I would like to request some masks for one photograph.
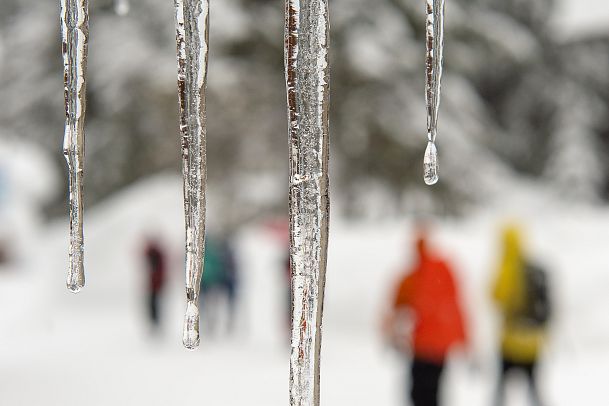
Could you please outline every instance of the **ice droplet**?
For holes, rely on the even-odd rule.
[[[85,281],[85,277],[84,272],[82,266],[78,269],[70,272],[69,271],[66,283],[68,289],[73,293],[78,293],[84,287]]]
[[[188,301],[184,320],[183,339],[183,344],[187,349],[192,350],[196,349],[200,343],[199,328],[199,322],[200,316],[198,307],[195,301]]]
[[[439,178],[438,169],[439,169],[438,160],[437,149],[434,142],[429,141],[426,148],[424,156],[424,180],[427,185],[431,185],[436,184]]]

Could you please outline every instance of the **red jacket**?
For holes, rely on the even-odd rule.
[[[449,266],[442,260],[426,255],[421,255],[419,262],[409,274],[404,277],[400,284],[394,303],[394,308],[407,307],[414,312],[415,322],[412,340],[413,344],[414,356],[433,361],[443,361],[451,347],[458,344],[465,344],[466,337],[462,314],[459,302],[459,294]]]
[[[148,273],[148,291],[157,293],[161,291],[165,283],[166,263],[165,255],[158,245],[151,243],[145,249],[145,256],[147,261]]]

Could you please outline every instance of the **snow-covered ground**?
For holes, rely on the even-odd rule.
[[[65,290],[67,224],[58,222],[42,229],[31,239],[31,260],[0,273],[0,392],[2,405],[166,405],[186,403],[216,405],[287,405],[288,344],[284,321],[285,289],[281,263],[285,247],[264,225],[247,225],[235,236],[243,280],[237,333],[231,337],[204,337],[202,349],[191,353],[181,348],[180,335],[183,300],[181,260],[182,229],[181,180],[175,175],[161,175],[140,183],[89,211],[86,218],[86,245],[87,287],[76,296]],[[605,293],[609,283],[605,246],[609,238],[609,211],[559,206],[525,192],[504,203],[528,225],[530,246],[552,270],[558,314],[542,375],[543,391],[550,406],[608,405],[609,393],[602,384],[609,372],[609,296]],[[350,223],[334,218],[331,228],[322,370],[322,401],[329,405],[399,405],[406,387],[405,362],[385,346],[377,330],[389,289],[410,254],[408,220],[377,223]],[[488,287],[495,258],[498,221],[503,210],[493,209],[462,221],[447,221],[437,225],[436,244],[454,261],[460,278],[474,343],[470,357],[456,356],[447,374],[446,406],[488,406],[494,378],[494,352],[496,320],[488,299]],[[163,337],[150,339],[144,319],[140,254],[143,235],[161,233],[172,252],[172,278],[164,314],[166,322]],[[524,391],[512,391],[513,406],[526,405]],[[208,214],[213,217],[213,200]]]

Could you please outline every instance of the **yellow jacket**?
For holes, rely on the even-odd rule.
[[[514,316],[526,305],[526,285],[523,265],[524,265],[521,243],[520,232],[516,227],[511,226],[505,229],[503,235],[503,255],[492,291],[493,298],[503,316],[503,327],[501,345],[503,357],[508,360],[516,362],[534,362],[537,358],[545,340],[545,329],[541,326],[530,325],[523,323]]]

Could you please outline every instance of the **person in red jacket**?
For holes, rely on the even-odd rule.
[[[429,250],[426,233],[424,229],[418,231],[416,242],[417,260],[401,279],[394,297],[391,311],[385,321],[385,330],[396,347],[403,350],[409,348],[412,353],[411,377],[412,385],[410,394],[413,406],[437,406],[442,374],[448,354],[456,346],[466,344],[466,335],[457,285],[448,262]],[[398,336],[397,332],[400,325],[404,325],[404,318],[411,323],[410,337]]]
[[[165,285],[167,261],[165,252],[161,244],[155,238],[149,238],[146,242],[144,249],[144,256],[146,264],[147,280],[147,299],[148,315],[153,331],[158,329],[160,322],[160,301],[161,294]]]

